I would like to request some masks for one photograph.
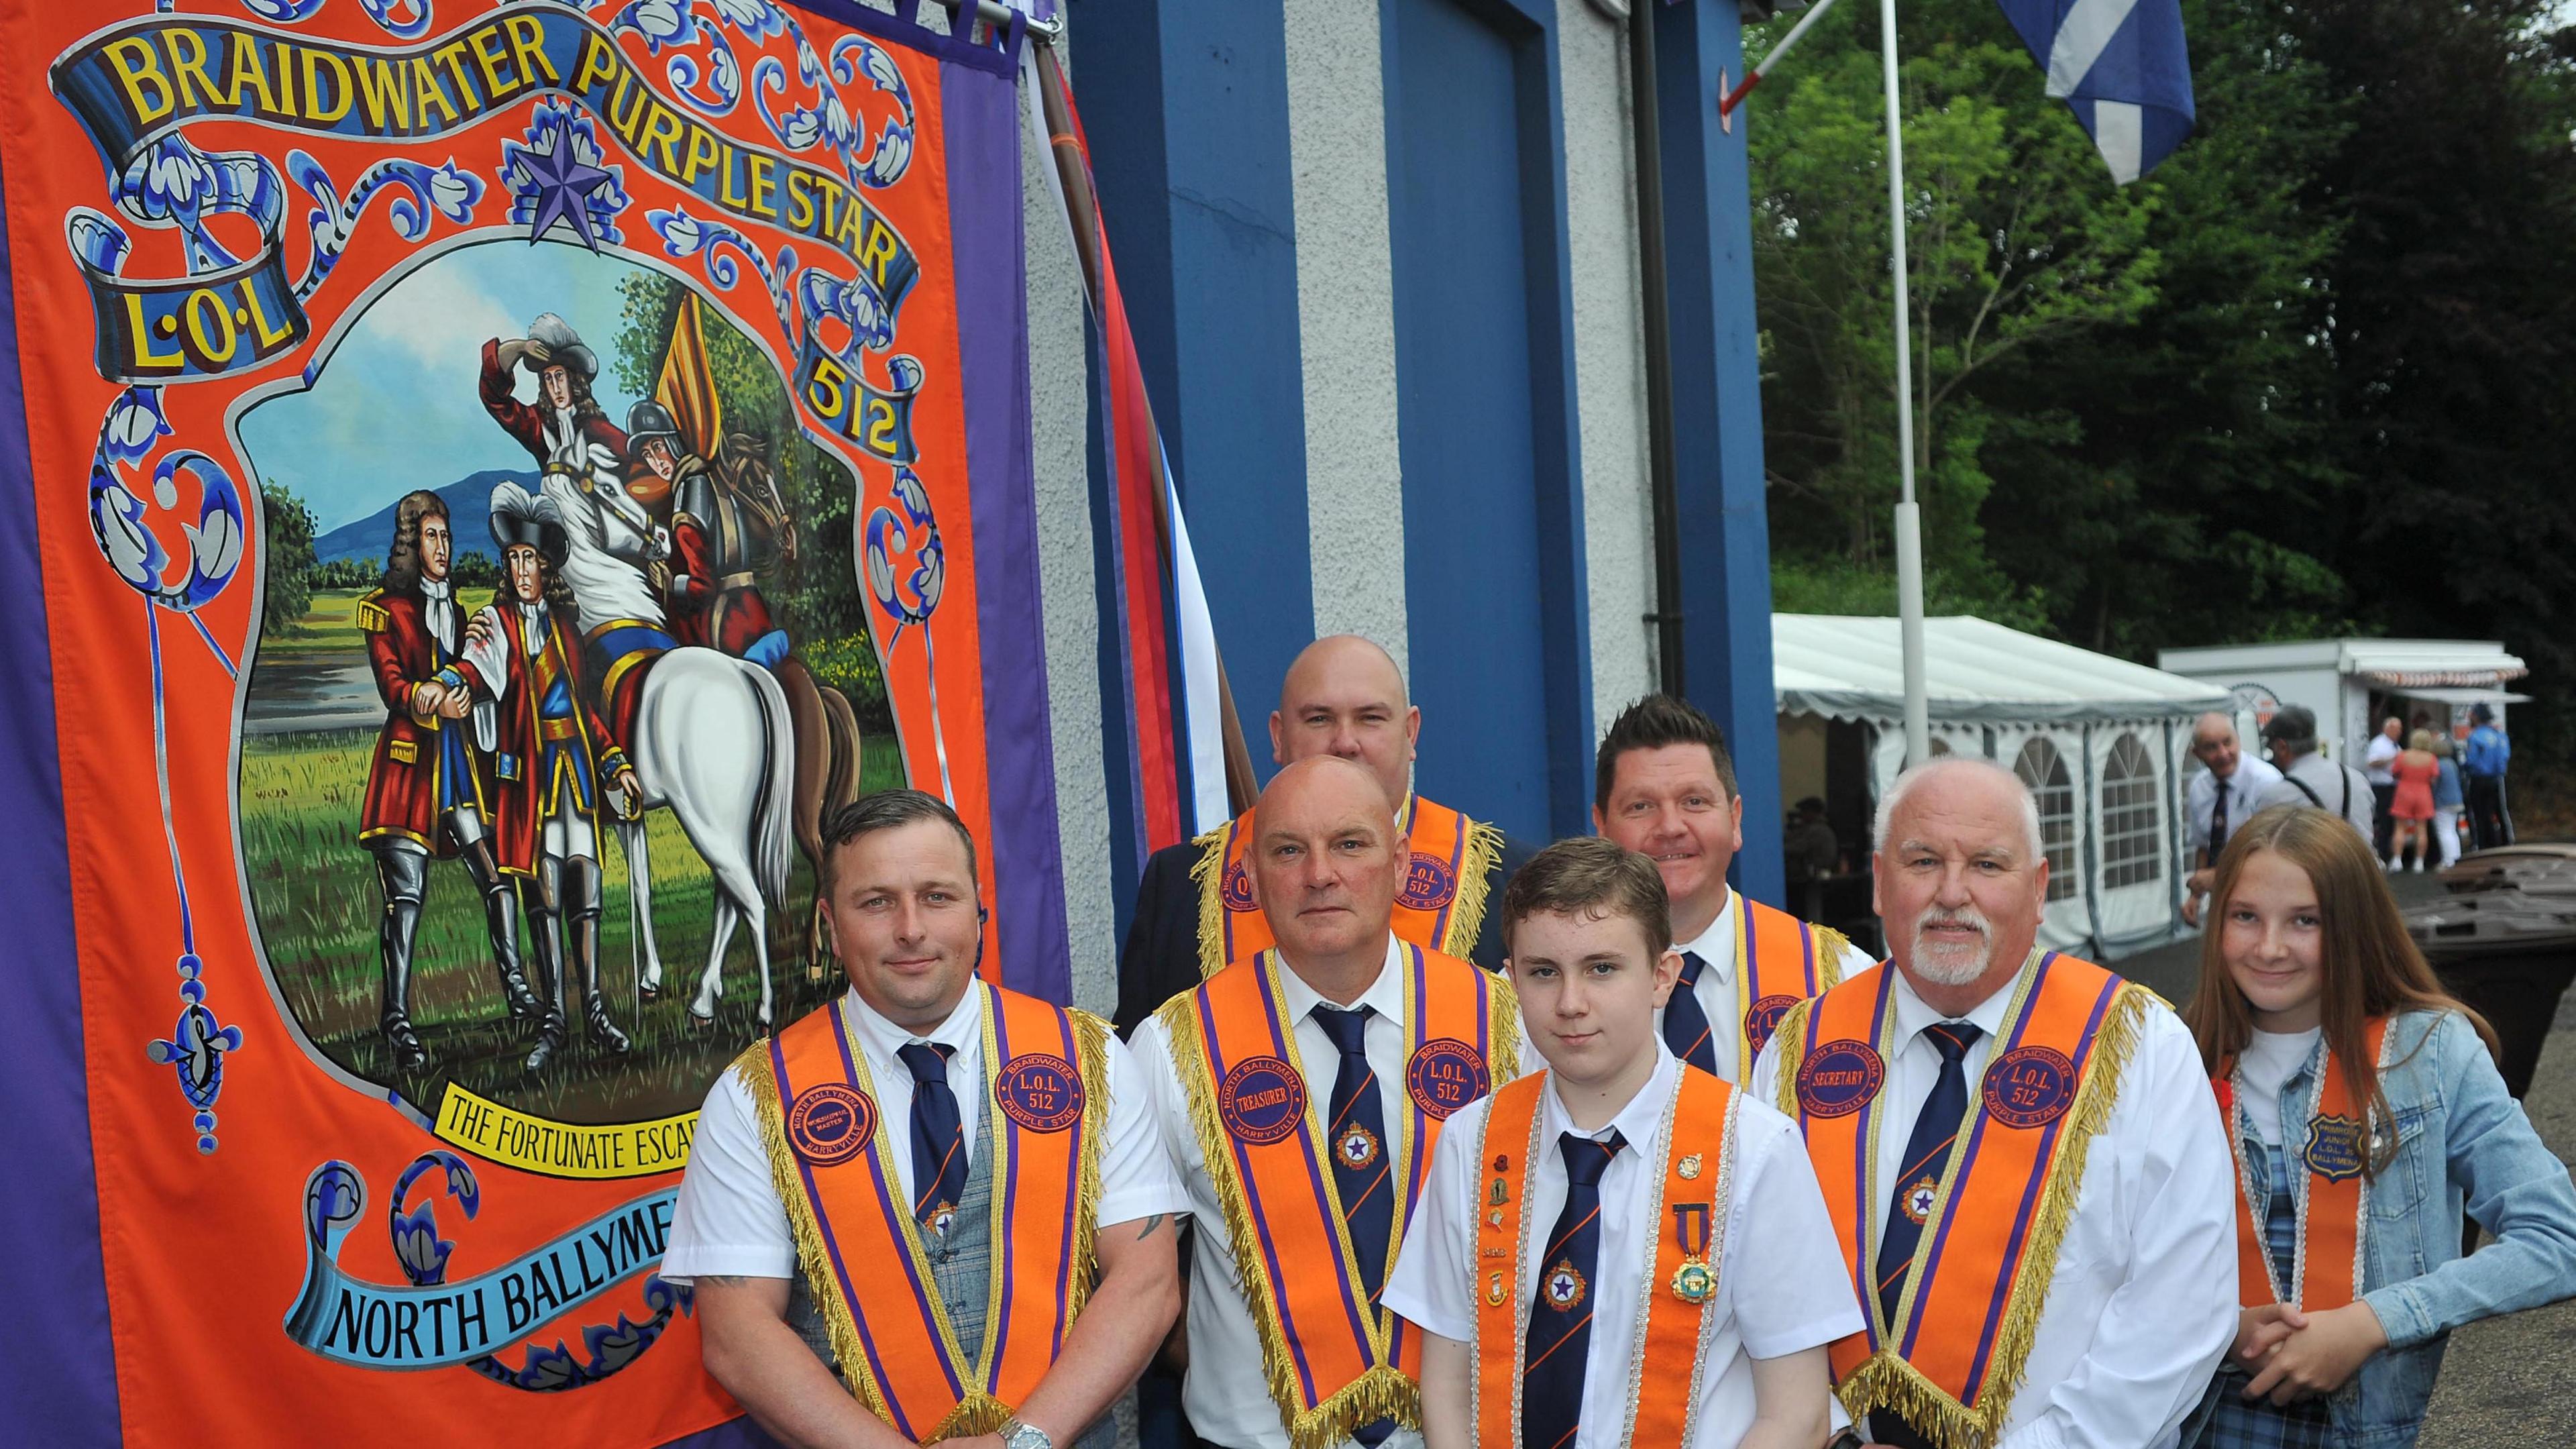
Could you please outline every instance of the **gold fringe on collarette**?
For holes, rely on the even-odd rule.
[[[1815,946],[1820,984],[1823,989],[1831,989],[1841,983],[1845,953],[1852,948],[1848,937],[1833,928],[1810,923],[1809,927]]]
[[[1796,1087],[1797,1073],[1805,1053],[1794,1044],[1802,1042],[1813,1003],[1812,999],[1797,1004],[1786,1013],[1774,1031],[1773,1041],[1785,1043],[1780,1054],[1774,1092],[1776,1108],[1795,1122],[1799,1107]],[[1744,1073],[1750,1079],[1751,1073],[1749,1064]]]
[[[1238,1278],[1244,1286],[1246,1305],[1261,1342],[1264,1374],[1271,1399],[1278,1405],[1294,1449],[1332,1449],[1361,1426],[1391,1415],[1405,1428],[1420,1428],[1420,1386],[1391,1366],[1377,1365],[1306,1411],[1289,1408],[1301,1398],[1294,1362],[1278,1306],[1273,1300],[1259,1245],[1249,1228],[1249,1213],[1239,1172],[1234,1168],[1229,1138],[1208,1085],[1210,1070],[1196,1015],[1196,993],[1182,993],[1158,1009],[1172,1052],[1174,1069],[1184,1089],[1206,1171],[1226,1221]]]
[[[1465,840],[1448,930],[1438,950],[1461,959],[1470,958],[1477,943],[1488,907],[1491,878],[1505,846],[1502,830],[1490,824],[1474,820],[1460,813]]]
[[[1225,966],[1222,888],[1227,841],[1233,821],[1194,838],[1191,843],[1201,851],[1190,873],[1198,887],[1197,940],[1201,980],[1212,977]]]
[[[2034,1224],[1983,1384],[1976,1389],[1977,1406],[1966,1407],[1884,1346],[1836,1388],[1845,1408],[1856,1418],[1874,1408],[1892,1408],[1941,1449],[1992,1449],[2023,1377],[2054,1274],[2053,1269],[2080,1194],[2092,1139],[2106,1129],[2122,1077],[2134,1051],[2144,1013],[2157,998],[2144,988],[2125,983],[2106,1014],[2088,1058],[2084,1078],[2034,1218]]]
[[[812,1294],[845,1382],[864,1407],[881,1422],[892,1423],[881,1389],[869,1369],[864,1345],[848,1305],[832,1287],[833,1275],[819,1225],[794,1168],[794,1158],[784,1135],[784,1108],[769,1051],[769,1038],[761,1038],[743,1051],[732,1066],[749,1088],[778,1195],[786,1212],[801,1271],[809,1287],[822,1289]]]
[[[1075,1207],[1077,1225],[1067,1314],[1068,1326],[1083,1311],[1099,1277],[1097,1248],[1098,1214],[1103,1187],[1103,1162],[1109,1125],[1108,1046],[1112,1027],[1103,1019],[1082,1009],[1068,1009],[1078,1046],[1085,1097],[1083,1111],[1083,1149],[1078,1171]]]

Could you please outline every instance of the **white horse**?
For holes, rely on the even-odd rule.
[[[748,927],[760,973],[758,1020],[765,1029],[773,1018],[773,990],[766,930],[766,911],[785,908],[790,870],[793,752],[787,703],[778,681],[762,667],[709,648],[680,646],[646,661],[627,749],[641,796],[632,819],[618,818],[618,834],[629,865],[632,910],[645,958],[639,992],[659,991],[662,968],[651,920],[651,878],[643,811],[668,805],[714,877],[713,934],[708,959],[688,1011],[699,1022],[711,1022],[721,991],[721,969],[737,922]],[[569,550],[561,572],[572,591],[584,637],[612,621],[665,626],[665,614],[640,565],[667,552],[667,539],[623,488],[613,453],[594,443],[587,478],[551,467],[543,479],[543,496],[565,527]]]

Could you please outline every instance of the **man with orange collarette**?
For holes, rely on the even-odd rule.
[[[1356,634],[1319,638],[1298,655],[1283,679],[1278,707],[1268,722],[1274,760],[1283,766],[1318,756],[1342,757],[1371,771],[1394,806],[1397,831],[1403,840],[1391,928],[1402,940],[1495,969],[1503,960],[1498,933],[1487,926],[1488,909],[1515,868],[1533,852],[1493,827],[1413,792],[1412,771],[1423,719],[1393,658],[1379,645]],[[1127,1034],[1160,1006],[1234,961],[1255,956],[1273,942],[1272,926],[1250,892],[1248,852],[1252,819],[1249,811],[1223,827],[1155,852],[1145,867],[1120,960],[1120,998],[1114,1021]]]
[[[1597,749],[1594,824],[1601,835],[1654,861],[1665,884],[1681,974],[1669,1001],[1658,1013],[1658,1031],[1676,1058],[1739,1085],[1785,1012],[1873,963],[1839,933],[1746,898],[1727,882],[1727,872],[1742,843],[1742,803],[1729,753],[1714,721],[1689,702],[1656,693],[1636,701],[1615,720]]]
[[[748,1049],[708,1094],[675,1213],[662,1276],[693,1282],[707,1371],[779,1440],[879,1449],[944,1440],[978,1449],[1098,1448],[1116,1441],[1107,1413],[1163,1339],[1180,1305],[1173,1214],[1186,1210],[1134,1060],[1102,1020],[978,980],[983,938],[973,839],[947,804],[916,790],[874,793],[839,810],[825,825],[825,910],[852,991]]]
[[[1420,1444],[1420,1334],[1378,1304],[1444,1120],[1519,1072],[1529,1055],[1510,988],[1478,967],[1401,939],[1389,926],[1404,870],[1403,840],[1378,777],[1355,762],[1325,756],[1295,762],[1273,778],[1248,822],[1248,884],[1276,939],[1169,1002],[1139,1030],[1134,1043],[1194,1216],[1183,1408],[1200,1438],[1229,1449],[1295,1449]]]
[[[1872,1443],[1925,1449],[2170,1449],[2236,1331],[2232,1163],[2192,1035],[2159,999],[2098,966],[2035,947],[2049,876],[2036,804],[2013,772],[1985,760],[1949,757],[1907,770],[1882,798],[1875,827],[1875,895],[1893,956],[1787,1014],[1749,1077],[1746,1090],[1790,1115],[1804,1137],[1868,1329],[1832,1347],[1837,1394]]]

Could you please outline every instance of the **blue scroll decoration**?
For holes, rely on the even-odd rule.
[[[441,1192],[470,1222],[478,1215],[483,1197],[469,1161],[453,1153],[435,1150],[416,1157],[398,1178],[385,1215],[390,1244],[409,1286],[381,1285],[347,1273],[338,1262],[346,1237],[365,1214],[367,1185],[355,1166],[327,1160],[308,1177],[303,1209],[309,1257],[304,1285],[283,1326],[294,1342],[328,1359],[378,1369],[424,1369],[463,1365],[500,1384],[530,1392],[559,1392],[603,1381],[637,1361],[664,1333],[674,1312],[689,1311],[691,1292],[648,1271],[662,1258],[678,1190],[670,1187],[631,1200],[491,1270],[454,1282],[446,1274],[458,1244],[441,1235],[436,1211]],[[550,1346],[529,1343],[517,1368],[498,1357],[508,1345],[640,1272],[646,1273],[642,1291],[650,1316],[639,1324],[621,1311],[615,1323],[584,1325],[578,1355],[560,1338]],[[428,1186],[415,1207],[414,1188]]]

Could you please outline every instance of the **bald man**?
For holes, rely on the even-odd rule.
[[[1502,965],[1501,934],[1486,921],[1505,881],[1534,852],[1495,828],[1412,793],[1411,777],[1422,714],[1409,700],[1404,677],[1384,648],[1358,635],[1321,638],[1299,654],[1283,681],[1279,706],[1268,721],[1274,760],[1283,766],[1319,756],[1343,758],[1365,768],[1393,804],[1398,833],[1406,838],[1391,928],[1400,939],[1496,969]],[[1142,876],[1121,960],[1117,1027],[1127,1033],[1168,999],[1197,985],[1232,959],[1254,955],[1272,940],[1272,928],[1246,888],[1249,813],[1225,827],[1155,853]]]
[[[1406,844],[1376,773],[1364,763],[1323,755],[1288,764],[1243,823],[1246,891],[1264,912],[1274,939],[1163,1006],[1134,1037],[1152,1103],[1191,1205],[1195,1230],[1186,1325],[1184,1409],[1202,1440],[1232,1449],[1290,1449],[1290,1445],[1420,1445],[1419,1335],[1377,1303],[1443,1121],[1532,1060],[1509,985],[1471,964],[1399,938],[1390,925],[1408,869]]]

